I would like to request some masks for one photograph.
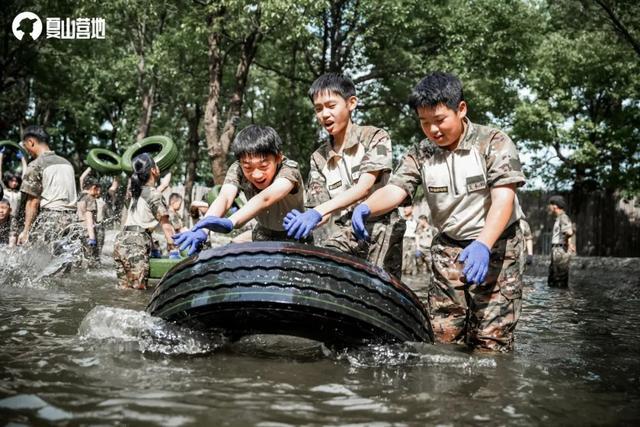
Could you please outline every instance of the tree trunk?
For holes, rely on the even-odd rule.
[[[188,138],[186,150],[186,158],[187,162],[184,192],[183,217],[186,218],[192,201],[192,193],[196,174],[199,144],[200,140],[198,130],[201,114],[201,109],[199,104],[196,104],[192,116],[187,116],[188,128]]]
[[[224,9],[220,9],[215,15],[210,15],[207,20],[210,28],[210,32],[208,39],[209,93],[205,108],[204,117],[204,127],[208,156],[210,161],[215,183],[220,183],[224,180],[225,168],[224,166],[226,154],[222,149],[220,144],[218,127],[219,121],[219,110],[220,94],[222,78],[222,62],[221,41],[222,19],[224,16]]]
[[[136,141],[139,141],[148,136],[151,124],[154,104],[156,81],[155,76],[152,76],[150,84],[146,91],[144,91],[142,98],[142,108],[140,120],[136,137]]]
[[[223,168],[226,174],[226,164],[225,159],[236,131],[237,125],[240,119],[247,81],[251,65],[257,52],[257,48],[262,38],[262,34],[258,26],[244,42],[242,48],[242,53],[236,70],[235,77],[236,84],[230,100],[230,104],[220,140],[220,144],[225,157],[221,158]],[[223,174],[222,179],[225,179]]]

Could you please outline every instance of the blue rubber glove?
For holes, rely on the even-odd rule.
[[[463,273],[468,283],[474,283],[481,284],[485,279],[488,271],[491,251],[485,244],[477,240],[475,240],[465,248],[461,253],[458,259],[459,261],[464,263]]]
[[[420,250],[416,250],[415,253],[416,258],[419,258],[423,256],[423,254]]]
[[[365,204],[363,203],[356,206],[352,214],[351,220],[352,224],[352,228],[358,240],[369,240],[369,235],[365,227],[366,220],[371,213],[370,208]]]
[[[297,241],[302,238],[306,238],[322,219],[322,215],[316,209],[310,209],[299,215],[285,225],[285,229],[288,237],[294,237]]]
[[[236,206],[232,206],[228,211],[227,214],[231,215],[238,211],[238,208]]]
[[[16,158],[19,160],[22,160],[24,156],[24,155],[21,150],[18,150],[16,154]]]
[[[93,247],[97,246],[97,242],[96,239],[87,239],[87,245]]]
[[[199,251],[203,243],[207,241],[208,235],[204,230],[200,230],[194,231],[191,230],[176,234],[172,237],[174,244],[179,245],[180,251],[184,250],[189,247],[188,257]]]
[[[169,259],[181,259],[179,250],[175,249],[169,252]]]
[[[196,231],[200,230],[204,228],[214,232],[225,233],[231,232],[234,228],[233,222],[227,218],[221,218],[211,215],[212,216],[207,216],[201,220],[193,227],[192,227],[191,231]]]
[[[2,146],[1,148],[0,146],[0,155],[4,155],[6,148],[6,146]]]
[[[295,218],[302,214],[301,212],[296,209],[294,209],[289,212],[288,212],[283,220],[283,227],[287,230],[288,230],[290,225]]]

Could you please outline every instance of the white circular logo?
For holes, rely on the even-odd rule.
[[[22,12],[15,17],[12,24],[12,30],[14,35],[18,40],[22,40],[26,33],[32,40],[36,40],[41,35],[43,27],[40,18],[35,13],[29,12]]]

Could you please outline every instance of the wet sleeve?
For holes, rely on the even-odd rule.
[[[422,184],[422,178],[420,168],[420,164],[418,160],[418,148],[414,145],[402,159],[396,168],[387,184],[392,184],[404,189],[410,197],[413,197],[418,186]]]
[[[223,184],[230,184],[235,186],[239,189],[243,188],[242,187],[243,174],[240,165],[238,161],[237,161],[232,164],[228,170]]]
[[[159,191],[152,191],[149,199],[148,204],[154,217],[158,220],[165,216],[169,216],[169,212],[163,197]]]
[[[489,144],[488,154],[486,158],[487,170],[487,180],[490,187],[512,184],[519,186],[524,185],[525,179],[518,153],[514,143],[507,135],[501,132],[497,132],[494,136]]]
[[[41,196],[43,190],[42,181],[42,169],[36,161],[34,161],[27,166],[27,169],[21,185],[20,191],[32,196],[39,197]]]
[[[369,144],[364,143],[368,147],[360,164],[360,173],[383,171],[392,171],[392,153],[391,140],[387,132],[381,129],[376,129]]]
[[[310,163],[310,169],[306,195],[305,207],[309,208],[313,208],[331,199],[326,186],[326,180],[320,171],[316,162],[312,156]]]

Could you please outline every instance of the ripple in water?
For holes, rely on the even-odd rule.
[[[177,326],[141,311],[101,306],[97,306],[90,311],[81,322],[78,331],[79,339],[102,345],[115,346],[122,351],[138,351],[144,353],[157,353],[169,355],[184,354],[190,355],[210,353],[224,344],[223,338],[219,335],[213,335],[195,331]]]

